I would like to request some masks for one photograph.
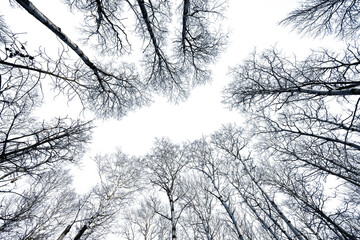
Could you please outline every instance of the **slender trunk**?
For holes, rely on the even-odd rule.
[[[106,75],[110,75],[97,67],[73,41],[69,38],[62,32],[61,28],[56,25],[40,11],[28,0],[15,0],[34,17],[43,24],[49,29],[57,36],[76,53],[89,68],[93,71],[97,78],[102,89],[105,90],[105,87],[104,87],[101,79],[100,72]]]
[[[176,240],[177,238],[176,231],[176,227],[175,210],[175,205],[174,201],[172,197],[169,197],[170,208],[171,224],[171,233],[172,237],[171,238],[172,240]]]
[[[48,28],[66,44],[78,54],[78,55],[84,62],[87,65],[92,69],[93,69],[97,68],[95,66],[84,53],[80,48],[65,35],[57,25],[56,25],[40,11],[28,0],[15,0],[34,17]]]
[[[81,237],[87,229],[88,227],[88,226],[86,223],[79,231],[75,237],[74,240],[80,240]]]
[[[220,196],[219,198],[218,198],[221,203],[226,211],[232,222],[239,240],[243,240],[243,238],[242,234],[241,234],[239,229],[238,224],[235,218],[234,213],[226,203]]]
[[[333,226],[344,238],[345,239],[354,240],[358,239],[355,236],[350,233],[349,233],[339,225],[333,221],[330,217],[325,214],[324,212],[317,208],[315,208],[314,211],[322,218]]]
[[[256,180],[252,175],[243,161],[240,160],[243,165],[245,171],[249,176],[252,181],[257,187],[261,192],[262,194],[275,210],[278,214],[284,221],[290,229],[299,240],[304,240],[299,231],[293,226],[291,222],[284,214],[277,205],[268,195],[262,187],[258,184]]]
[[[332,90],[326,91],[307,89],[303,89],[301,88],[297,91],[301,93],[306,93],[316,95],[335,96],[355,95],[360,95],[360,89],[352,88],[353,89],[341,90]]]
[[[271,220],[280,230],[289,240],[292,240],[293,239],[289,234],[274,217],[276,216],[271,215],[273,214],[267,212],[266,209],[265,209],[259,205],[258,207],[262,210],[269,219],[271,219]]]
[[[221,146],[220,145],[221,148],[240,161],[246,173],[250,178],[252,181],[260,191],[265,198],[271,205],[275,210],[280,217],[286,224],[292,232],[293,232],[297,239],[301,240],[305,240],[301,234],[284,214],[277,205],[268,195],[265,191],[258,183],[254,177],[252,175],[248,169],[246,165],[242,160],[240,156],[238,154],[240,153],[235,154],[231,151],[225,147]]]
[[[153,28],[149,19],[149,17],[146,9],[144,0],[137,0],[138,3],[141,11],[142,17],[145,23],[153,45],[156,53],[159,57],[163,54],[160,53],[160,48],[157,42]]]
[[[245,203],[250,209],[256,217],[261,224],[271,235],[272,236],[277,240],[279,240],[279,239],[275,233],[272,229],[258,213],[256,209],[250,204],[248,200],[240,190],[240,189],[233,184],[232,184],[238,192],[241,197],[244,201]],[[290,240],[291,240],[291,237],[287,235],[287,233],[283,231],[282,231],[287,237]],[[277,225],[277,223],[274,219],[270,218],[273,222]]]
[[[160,72],[164,70],[161,70],[163,65],[164,65],[169,74],[169,78],[173,80],[176,84],[176,85],[180,85],[179,84],[175,79],[177,78],[171,63],[167,60],[165,56],[160,47],[158,39],[155,34],[154,28],[155,29],[158,27],[153,25],[150,20],[149,17],[145,4],[144,0],[137,0],[141,12],[141,16],[145,23],[148,32],[150,37],[150,39],[154,48],[155,55],[157,56],[159,62]],[[154,72],[154,66],[153,68],[152,72],[153,70]],[[156,61],[155,59],[154,62]]]
[[[183,14],[182,31],[182,37],[181,41],[182,45],[183,53],[185,56],[186,49],[186,45],[185,40],[186,42],[187,28],[187,22],[189,15],[188,17],[190,6],[190,0],[184,0],[183,7]]]
[[[72,226],[73,225],[68,225],[58,238],[57,240],[63,240],[63,239],[69,232]]]
[[[220,191],[215,183],[213,179],[210,178],[211,181],[218,195],[213,194],[220,202],[226,211],[231,220],[232,223],[235,229],[235,231],[239,240],[243,240],[244,239],[241,233],[234,215],[234,211],[231,211],[230,206],[224,200],[221,196]]]
[[[208,228],[205,228],[205,226],[203,226],[204,228],[207,240],[212,240],[211,235],[210,237],[210,232]]]
[[[342,236],[344,240],[345,239],[350,240],[354,240],[358,239],[355,236],[348,232],[343,228],[339,225],[332,219],[319,208],[320,207],[315,206],[307,201],[306,199],[301,196],[295,191],[291,189],[286,186],[283,186],[285,190],[286,190],[293,196],[297,199],[301,201],[304,205],[311,209],[312,209],[312,211],[322,219],[325,221],[326,225],[328,225],[333,232],[340,237]]]

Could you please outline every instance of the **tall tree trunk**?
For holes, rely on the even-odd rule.
[[[277,240],[279,240],[278,236],[276,234],[272,229],[258,213],[256,209],[251,205],[246,197],[240,190],[240,189],[233,184],[233,185],[236,189],[241,197],[244,201],[245,203],[250,209],[256,217],[261,224],[265,229],[267,231]],[[280,228],[281,230],[286,236],[289,240],[291,240],[291,237],[284,231]],[[270,219],[277,225],[278,225],[275,219],[271,218]]]
[[[243,166],[244,170],[251,180],[256,186],[260,191],[265,198],[271,205],[275,210],[280,217],[286,224],[292,232],[293,232],[297,239],[301,240],[305,240],[304,239],[302,235],[295,227],[291,222],[284,214],[277,205],[269,196],[265,191],[258,183],[254,177],[248,169],[246,165],[243,161],[239,153],[236,154],[231,151],[225,147],[224,146],[220,146],[220,147],[234,157],[239,161],[240,161]]]
[[[244,239],[242,235],[238,226],[238,224],[234,215],[234,211],[231,211],[230,207],[222,197],[219,189],[213,179],[208,176],[210,179],[212,183],[214,188],[216,191],[218,195],[213,194],[220,202],[226,211],[231,220],[232,223],[235,229],[235,231],[239,240],[243,240]]]
[[[269,196],[265,191],[258,183],[254,177],[252,175],[245,164],[245,163],[240,160],[244,167],[245,172],[248,174],[250,178],[253,182],[258,188],[261,192],[262,194],[265,198],[271,205],[282,219],[283,219],[286,224],[294,234],[295,235],[297,239],[301,240],[305,240],[304,239],[298,230],[293,226],[291,222],[284,214],[277,205]]]
[[[79,231],[75,237],[74,240],[80,240],[81,237],[87,229],[88,227],[88,226],[86,223]]]
[[[68,225],[58,238],[57,240],[63,240],[63,239],[69,232],[72,226],[72,224],[70,225]]]
[[[302,202],[307,208],[312,209],[315,214],[319,216],[334,233],[342,239],[350,240],[354,240],[359,239],[346,230],[337,223],[330,217],[319,208],[319,207],[312,204],[305,198],[300,195],[294,190],[291,189],[284,186],[285,190],[294,197]]]
[[[150,21],[149,18],[145,4],[144,0],[137,0],[138,3],[141,11],[142,17],[145,23],[153,45],[156,53],[159,57],[163,55],[160,52],[160,48],[158,44],[156,36]]]
[[[172,240],[176,240],[177,238],[176,231],[176,227],[175,210],[175,205],[174,201],[172,197],[169,197],[170,209],[171,225],[171,230]]]
[[[182,37],[181,41],[182,43],[183,53],[185,56],[186,50],[186,37],[188,29],[187,28],[187,23],[189,15],[190,5],[190,0],[184,0],[183,5],[183,14],[182,31]]]

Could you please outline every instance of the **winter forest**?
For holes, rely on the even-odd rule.
[[[120,148],[93,156],[97,173],[91,177],[97,181],[88,191],[80,192],[74,187],[72,169],[80,167],[80,161],[89,149],[93,132],[101,120],[112,119],[120,120],[132,112],[152,104],[154,96],[162,96],[172,103],[185,102],[197,87],[211,83],[218,59],[225,50],[231,33],[221,24],[227,18],[228,0],[62,0],[68,11],[82,19],[82,25],[76,27],[81,39],[71,37],[49,15],[38,8],[35,0],[2,0],[12,9],[29,16],[56,38],[52,50],[31,42],[31,28],[17,32],[7,24],[6,14],[0,8],[0,240],[85,239],[158,240],[163,239],[252,240],[355,240],[360,238],[360,51],[358,39],[360,32],[360,0],[304,0],[296,2],[296,7],[277,23],[282,27],[297,33],[299,37],[325,38],[329,36],[342,43],[331,49],[325,47],[312,49],[306,57],[282,52],[281,46],[272,45],[260,50],[248,49],[246,59],[232,60],[227,73],[232,80],[222,90],[222,104],[227,108],[240,113],[243,119],[237,123],[224,124],[221,128],[196,140],[175,142],[165,136],[156,138],[150,151],[140,156],[127,155]],[[38,115],[45,98],[62,97],[78,117],[60,116],[50,119],[43,119]],[[93,113],[93,118],[83,118],[84,112]]]

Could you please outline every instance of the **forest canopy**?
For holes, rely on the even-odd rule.
[[[168,1],[164,0],[65,0],[61,2],[72,12],[82,16],[84,23],[80,30],[84,41],[79,43],[52,21],[52,17],[28,0],[10,0],[8,4],[31,16],[60,42],[57,56],[50,55],[41,45],[38,51],[29,50],[27,41],[22,34],[13,31],[7,24],[6,15],[0,17],[0,239],[155,239],[239,239],[309,240],[332,239],[353,240],[360,239],[360,128],[359,118],[360,86],[359,76],[360,50],[358,45],[360,2],[355,0],[305,0],[284,19],[279,19],[280,25],[292,26],[301,35],[316,37],[331,36],[347,43],[345,49],[313,49],[307,57],[288,56],[276,47],[253,52],[241,63],[234,63],[228,72],[232,79],[223,91],[223,102],[226,107],[241,112],[244,121],[225,125],[213,133],[196,140],[177,143],[166,137],[157,138],[151,150],[143,156],[130,156],[119,149],[107,154],[102,153],[93,157],[97,171],[97,183],[83,194],[74,189],[70,168],[76,166],[87,151],[95,126],[94,121],[61,116],[46,121],[33,114],[41,106],[45,94],[64,95],[70,103],[76,99],[84,110],[94,112],[97,119],[120,119],[135,109],[151,103],[153,97],[158,94],[166,96],[169,101],[185,101],[193,88],[211,81],[211,68],[226,47],[228,34],[222,27],[221,22],[226,16],[227,1],[203,0]],[[127,56],[141,52],[141,57],[136,64],[124,60]],[[52,92],[45,91],[44,79],[52,81]]]

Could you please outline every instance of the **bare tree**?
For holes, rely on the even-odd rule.
[[[62,229],[62,225],[72,216],[78,197],[71,187],[71,178],[67,172],[63,170],[64,166],[78,162],[85,150],[85,144],[89,143],[91,131],[93,127],[91,121],[87,122],[65,118],[56,118],[49,121],[41,121],[34,116],[34,109],[41,104],[41,90],[42,71],[32,74],[32,70],[15,66],[16,65],[35,67],[35,57],[30,55],[27,51],[25,45],[18,41],[16,35],[11,33],[0,19],[0,45],[5,48],[1,48],[0,81],[0,179],[1,205],[0,212],[2,238],[33,239],[42,239],[55,238]],[[9,60],[11,64],[2,63]]]
[[[290,108],[280,113],[276,120],[267,115],[258,115],[259,120],[258,125],[258,131],[265,139],[263,147],[269,150],[277,159],[288,163],[292,162],[300,168],[306,168],[311,174],[325,177],[329,175],[334,176],[354,186],[359,187],[359,163],[358,159],[359,155],[359,147],[357,125],[358,117],[353,118],[353,112],[346,118],[332,114],[328,110],[324,103],[317,106],[313,104],[311,105],[302,105],[298,107]]]
[[[184,184],[182,184],[183,180],[183,172],[188,162],[186,154],[186,146],[182,146],[174,144],[168,139],[163,138],[156,141],[155,145],[150,154],[145,157],[145,163],[148,170],[148,178],[153,185],[159,187],[166,195],[169,206],[169,213],[165,213],[157,211],[158,214],[167,219],[168,219],[171,225],[171,239],[177,239],[177,226],[180,218],[184,210],[188,205],[185,198],[187,191]]]
[[[244,174],[247,176],[247,181],[251,182],[252,187],[252,191],[258,192],[258,200],[262,199],[262,201],[266,206],[261,209],[280,230],[283,234],[289,238],[304,239],[304,237],[281,208],[275,201],[274,195],[271,196],[265,186],[261,185],[261,175],[255,172],[250,159],[242,157],[242,151],[250,141],[246,134],[242,129],[235,128],[232,126],[228,126],[212,135],[213,144],[220,150],[225,152],[229,158],[231,158],[240,165]],[[236,171],[231,180],[232,184],[242,196],[241,196],[246,202],[245,193],[242,193],[238,181],[240,176]],[[286,233],[279,223],[281,219],[293,235]],[[260,218],[257,219],[265,226],[264,225]],[[245,203],[249,206],[249,202]],[[253,209],[251,209],[254,213]]]
[[[359,190],[357,185],[356,162],[358,150],[348,146],[348,158],[344,157],[344,145],[338,138],[336,133],[340,129],[335,129],[330,117],[325,121],[310,122],[305,113],[311,114],[310,110],[305,110],[299,114],[295,112],[286,112],[275,121],[268,117],[269,124],[262,126],[263,118],[254,123],[265,137],[256,143],[256,150],[264,152],[257,157],[265,156],[267,158],[255,161],[248,157],[243,158],[244,147],[248,140],[244,131],[228,127],[214,134],[212,140],[218,151],[224,151],[228,156],[231,167],[222,169],[225,175],[253,215],[269,233],[273,239],[291,239],[295,236],[299,239],[325,239],[331,236],[335,239],[357,239],[358,231],[358,209]],[[323,109],[317,109],[319,119],[324,116]],[[347,167],[355,172],[346,171]],[[276,201],[277,197],[284,201]],[[336,180],[339,176],[342,181]],[[268,160],[273,163],[268,165]],[[322,131],[320,135],[317,131]]]
[[[15,0],[18,4],[56,35],[71,51],[66,49],[61,51],[57,59],[50,58],[44,51],[34,55],[27,53],[23,43],[20,50],[12,46],[15,41],[15,35],[7,28],[5,24],[1,24],[2,32],[1,38],[3,47],[0,62],[2,68],[11,76],[17,71],[21,71],[23,75],[41,78],[48,77],[52,78],[56,90],[65,94],[71,99],[75,97],[79,98],[85,108],[89,108],[101,117],[122,117],[129,111],[150,101],[149,88],[174,100],[183,99],[188,96],[192,83],[201,83],[207,81],[208,77],[206,65],[215,60],[225,43],[225,34],[220,33],[218,22],[208,23],[212,16],[221,16],[225,5],[206,1],[184,2],[184,9],[189,9],[188,13],[182,13],[183,19],[183,32],[175,33],[181,35],[182,42],[185,50],[179,55],[168,47],[172,37],[168,32],[175,32],[175,28],[169,28],[168,23],[172,21],[172,12],[176,11],[171,6],[170,2],[161,0],[153,1],[104,1],[98,0],[76,1],[66,1],[73,11],[78,10],[85,18],[85,25],[82,29],[86,42],[93,43],[98,51],[102,54],[119,57],[133,53],[131,42],[140,42],[142,51],[144,55],[143,61],[144,77],[140,77],[136,68],[132,64],[111,60],[101,59],[93,60],[69,37],[54,23],[31,2],[27,0]],[[186,59],[187,65],[183,66],[181,59]],[[194,78],[188,77],[193,74]],[[129,21],[123,19],[134,19]]]
[[[358,7],[359,1],[355,0],[348,0],[344,1],[334,0],[327,1],[319,0],[314,1],[303,1],[302,5],[290,13],[288,17],[281,22],[284,24],[290,24],[292,25],[301,32],[317,35],[336,34],[343,38],[354,36],[359,31],[360,25],[358,18],[360,13]]]
[[[2,133],[3,137],[0,142],[2,146],[2,152],[0,156],[0,170],[1,174],[0,179],[1,183],[8,183],[16,180],[25,175],[35,176],[50,167],[55,166],[57,162],[61,163],[68,162],[77,162],[83,151],[83,144],[87,142],[90,126],[86,123],[77,122],[66,119],[55,119],[53,123],[42,123],[34,122],[32,118],[22,118],[21,113],[14,116],[7,124],[1,125],[9,129],[3,129]]]
[[[323,50],[319,52],[314,52],[309,57],[302,61],[297,61],[296,58],[290,58],[283,55],[274,49],[265,51],[259,55],[255,53],[242,65],[231,70],[235,80],[224,90],[225,96],[224,102],[234,108],[247,109],[259,109],[267,107],[274,106],[278,109],[293,102],[314,102],[326,98],[335,97],[339,99],[349,99],[355,103],[360,91],[358,87],[360,84],[357,80],[359,60],[358,59],[358,48],[349,46],[342,56],[338,54]]]
[[[240,161],[239,158],[232,160],[228,168],[224,169],[226,177],[235,190],[244,206],[243,212],[250,212],[250,216],[246,216],[253,221],[252,225],[246,229],[256,235],[251,238],[262,233],[258,238],[285,239],[292,239],[291,235],[287,230],[287,228],[282,219],[268,200],[255,184],[253,180],[256,175],[256,181],[259,185],[262,180],[261,174],[259,174],[259,170],[254,167],[254,164],[252,159],[248,157],[245,160],[242,156]],[[246,164],[246,169],[251,169],[251,177],[245,170],[242,164]],[[270,193],[272,201],[276,198],[276,194]]]
[[[26,176],[9,186],[2,186],[1,190],[0,224],[0,236],[4,239],[46,239],[55,238],[57,234],[62,230],[62,224],[66,223],[67,219],[72,217],[74,207],[76,202],[77,196],[71,186],[71,178],[67,171],[61,170],[51,170],[47,171],[43,171],[36,179]]]
[[[0,215],[2,223],[1,232],[4,233],[4,238],[21,237],[28,238],[50,238],[59,231],[59,227],[70,214],[72,206],[77,196],[71,189],[71,179],[65,171],[61,170],[65,164],[77,163],[85,149],[85,144],[89,142],[92,128],[91,122],[76,121],[66,118],[59,118],[48,121],[41,121],[33,116],[34,109],[40,105],[41,99],[39,82],[41,78],[29,74],[20,69],[7,69],[5,65],[1,65],[0,108],[0,173],[1,211]],[[16,61],[28,63],[33,60],[31,56],[27,54],[25,47],[15,40],[16,38],[0,26],[1,40],[6,46],[5,51],[9,58],[20,58]],[[65,205],[60,205],[62,200]]]
[[[98,169],[98,176],[101,182],[93,187],[88,194],[84,196],[78,207],[79,212],[74,219],[72,219],[69,226],[75,225],[75,229],[70,233],[74,235],[74,239],[80,239],[84,238],[91,239],[97,239],[102,238],[111,233],[119,234],[114,227],[119,219],[119,214],[131,201],[135,195],[142,187],[142,180],[139,166],[137,165],[138,161],[134,158],[127,156],[119,150],[115,154],[102,156],[98,155],[95,159]]]
[[[21,76],[13,75],[11,78],[2,78],[2,87],[0,93],[0,142],[1,146],[0,159],[0,181],[3,183],[11,181],[25,175],[35,175],[58,163],[71,162],[76,162],[81,156],[84,151],[84,145],[89,141],[91,129],[93,128],[91,122],[74,121],[66,118],[58,118],[48,122],[42,122],[32,116],[33,109],[38,106],[40,101],[40,96],[38,95],[39,87],[36,80],[32,78],[24,78]]]
[[[311,230],[312,234],[321,239],[358,239],[359,229],[356,225],[358,214],[355,209],[349,209],[349,205],[344,202],[344,205],[340,204],[336,207],[329,207],[334,204],[332,202],[337,196],[337,190],[333,196],[330,190],[325,191],[325,185],[322,179],[320,178],[309,175],[306,171],[303,171],[299,168],[295,168],[288,164],[279,164],[277,167],[273,166],[272,171],[268,173],[267,182],[283,193],[287,195],[287,204],[292,205],[292,208],[300,211],[299,215],[303,217],[303,219],[298,219],[299,223],[304,221],[307,228]],[[304,218],[306,216],[309,218]]]
[[[35,84],[42,84],[40,80],[49,78],[53,80],[54,88],[57,93],[63,93],[68,96],[69,100],[78,97],[84,107],[91,109],[99,116],[106,117],[111,116],[120,118],[128,111],[146,102],[148,97],[144,90],[144,86],[139,79],[132,66],[128,64],[121,64],[112,68],[110,63],[106,65],[100,66],[100,64],[90,60],[81,49],[64,34],[62,33],[60,28],[56,26],[28,1],[24,1],[24,7],[34,14],[75,52],[80,60],[72,61],[73,55],[64,47],[59,51],[59,55],[57,59],[53,59],[47,55],[44,50],[31,54],[26,51],[26,44],[19,41],[16,35],[8,29],[3,30],[4,40],[1,44],[0,70],[3,79],[21,78],[25,81],[30,78],[36,80]]]
[[[211,1],[197,0],[193,1],[187,0],[183,0],[182,3],[178,7],[178,11],[181,12],[181,28],[177,31],[181,32],[174,42],[178,44],[175,49],[177,58],[181,61],[184,69],[192,69],[193,79],[193,84],[196,84],[208,81],[210,70],[205,67],[209,63],[214,62],[226,43],[225,39],[226,35],[219,30],[216,21],[221,20],[225,5],[225,1]]]
[[[263,138],[262,143],[258,145],[258,150],[262,149],[272,159],[278,162],[266,167],[273,170],[269,174],[270,183],[276,176],[271,174],[277,169],[283,169],[277,174],[278,184],[282,184],[282,193],[286,192],[284,188],[289,188],[287,194],[298,199],[289,199],[288,206],[296,206],[292,203],[297,202],[301,211],[295,209],[297,213],[297,222],[304,224],[304,230],[312,236],[322,239],[329,235],[327,226],[331,226],[332,234],[336,234],[334,238],[351,239],[357,235],[357,221],[358,211],[353,212],[352,209],[357,209],[359,200],[358,163],[357,135],[356,128],[349,127],[349,122],[353,122],[353,113],[342,122],[336,120],[342,118],[331,114],[324,104],[319,106],[303,104],[293,108],[288,108],[279,114],[276,120],[267,115],[258,115],[257,128]],[[345,219],[344,224],[346,229],[334,219]],[[329,214],[333,208],[337,208],[337,212]],[[329,198],[329,193],[334,194]],[[317,211],[318,215],[314,215]]]
[[[197,172],[191,172],[193,173],[189,176],[190,180],[187,184],[189,184],[188,191],[188,196],[190,203],[188,208],[186,209],[184,217],[184,228],[186,232],[186,237],[193,239],[208,239],[206,240],[222,239],[221,237],[222,233],[226,232],[226,226],[224,223],[223,214],[220,210],[222,206],[219,203],[216,197],[208,190],[212,188],[212,185],[207,178],[202,175],[197,174]]]
[[[303,60],[287,56],[275,49],[266,50],[260,54],[254,53],[242,65],[232,69],[234,80],[225,90],[224,102],[233,108],[244,110],[250,114],[248,123],[252,125],[256,140],[253,146],[260,158],[255,160],[266,168],[255,167],[265,178],[258,183],[250,168],[243,164],[244,170],[260,191],[272,191],[286,199],[278,205],[292,213],[301,238],[316,239],[356,239],[358,234],[358,210],[359,196],[359,133],[358,129],[359,87],[358,77],[359,73],[359,49],[355,41],[358,30],[358,22],[356,18],[358,14],[357,1],[304,1],[303,5],[281,23],[293,25],[302,32],[318,35],[335,34],[346,40],[355,42],[341,52],[326,50],[314,51]],[[251,211],[261,221],[270,219],[260,208],[259,199],[245,193],[253,188],[240,188],[239,194],[243,196],[249,207],[256,207]],[[234,145],[230,143],[225,149],[232,149]],[[240,159],[237,154],[233,152],[234,159]],[[235,188],[242,187],[239,181]],[[223,140],[232,139],[228,135]],[[263,194],[266,199],[272,199]],[[222,144],[227,141],[218,141]]]
[[[232,198],[231,190],[229,190],[229,184],[225,179],[224,181],[223,172],[224,164],[227,164],[222,157],[205,139],[198,140],[200,141],[195,141],[192,145],[191,156],[194,160],[193,168],[197,170],[207,178],[210,184],[211,188],[209,189],[203,189],[211,194],[220,202],[228,217],[231,225],[232,230],[237,239],[243,240],[244,238],[236,213],[236,207]]]
[[[161,212],[164,212],[165,207],[163,201],[162,201],[152,193],[153,191],[152,189],[148,189],[141,194],[145,197],[137,204],[131,209],[124,214],[123,221],[122,234],[126,239],[131,240],[143,239],[146,240],[155,240],[168,239],[168,237],[171,233],[171,230],[168,226],[168,221],[169,220],[158,214]]]
[[[1,236],[7,239],[11,237],[23,239],[47,239],[51,238],[60,240],[71,237],[75,239],[95,239],[106,236],[111,233],[118,234],[115,230],[120,211],[124,209],[132,198],[141,188],[142,181],[139,167],[136,160],[125,155],[119,151],[115,155],[97,156],[96,160],[98,165],[100,183],[91,189],[90,193],[80,196],[71,189],[71,177],[64,170],[42,170],[35,179],[32,175],[24,176],[20,179],[1,186],[1,194],[0,222]]]

